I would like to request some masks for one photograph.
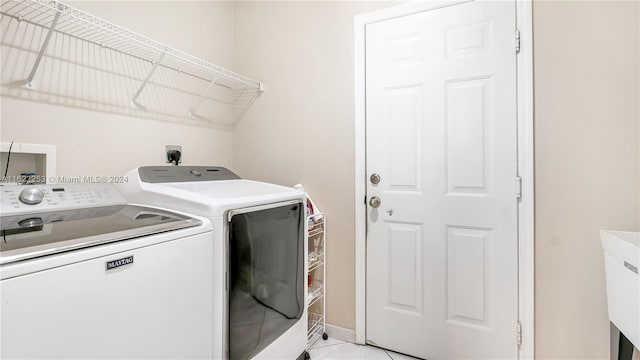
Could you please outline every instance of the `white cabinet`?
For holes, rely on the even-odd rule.
[[[601,239],[605,254],[605,268],[609,319],[625,336],[635,347],[640,347],[640,275],[638,274],[640,266],[640,233],[636,232],[606,231],[601,231]]]

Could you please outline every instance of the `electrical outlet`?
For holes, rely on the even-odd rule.
[[[179,151],[181,155],[179,161],[178,159],[178,164],[182,163],[182,147],[178,145],[166,145],[165,150],[165,157],[166,163],[172,163],[172,161],[170,158],[170,152],[175,151],[175,150]]]

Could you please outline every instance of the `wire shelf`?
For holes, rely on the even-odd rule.
[[[310,333],[314,330],[317,331],[318,326],[322,330],[323,326],[322,322],[324,319],[324,315],[317,313],[309,312],[308,317],[308,329]]]
[[[166,45],[58,1],[46,0],[0,0],[0,13],[2,20],[2,95],[59,103],[65,105],[96,108],[102,110],[127,108],[126,113],[144,113],[161,117],[221,125],[231,128],[241,118],[264,89],[264,84]]]
[[[313,287],[309,289],[309,293],[307,297],[308,305],[308,307],[310,307],[317,302],[320,298],[324,296],[324,287],[322,283],[318,283],[311,286]]]
[[[326,224],[324,213],[317,212],[308,216],[307,220],[308,228],[308,260],[307,264],[308,268],[308,286],[307,305],[309,313],[308,316],[308,328],[307,349],[309,349],[321,339],[326,340],[325,325],[326,304],[325,293],[326,268],[325,263],[326,258],[325,237]]]
[[[307,349],[309,349],[322,338],[325,331],[324,324],[324,315],[310,312],[308,315]]]
[[[313,332],[309,332],[307,338],[307,350],[309,350],[317,343],[318,343],[321,338],[323,338],[323,333],[318,330],[322,330],[322,328],[320,327],[315,329],[314,330]]]
[[[324,252],[320,251],[316,252],[313,251],[308,254],[309,259],[308,264],[308,272],[311,273],[321,266],[324,265]]]
[[[314,225],[314,227],[310,227],[309,229],[308,236],[311,237],[316,236],[323,233],[325,231],[318,225]]]

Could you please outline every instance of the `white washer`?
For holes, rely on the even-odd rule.
[[[141,167],[130,171],[127,175],[128,182],[118,187],[132,202],[203,216],[213,224],[214,277],[213,281],[214,335],[214,358],[247,359],[294,359],[304,357],[307,343],[307,315],[306,304],[307,282],[306,255],[307,251],[305,211],[306,195],[300,190],[266,183],[241,179],[226,168],[216,167],[165,166],[161,167]]]
[[[212,228],[208,219],[198,219],[160,209],[127,204],[126,200],[111,184],[76,184],[68,185],[0,186],[0,225],[0,289],[1,307],[0,358],[213,358],[212,336],[213,296],[210,285],[213,280],[211,232]]]

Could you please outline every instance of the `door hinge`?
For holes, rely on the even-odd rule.
[[[522,327],[520,322],[517,322],[517,346],[520,347],[522,343]]]
[[[517,28],[516,30],[515,35],[515,47],[516,53],[519,53],[520,51],[520,42],[521,44],[520,32]]]
[[[519,199],[521,199],[522,195],[522,178],[518,176],[516,178],[516,197]]]

